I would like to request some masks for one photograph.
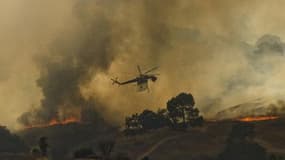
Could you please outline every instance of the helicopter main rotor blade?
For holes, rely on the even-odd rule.
[[[155,70],[159,68],[158,66],[156,67],[155,67],[145,72],[144,74],[146,74]]]
[[[142,73],[139,65],[137,65],[137,68],[140,75],[142,75]]]

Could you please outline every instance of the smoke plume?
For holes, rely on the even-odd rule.
[[[283,1],[277,0],[275,4],[264,1],[249,0],[236,1],[220,0],[215,1],[181,0],[176,1],[168,0],[145,0],[141,1],[121,0],[83,0],[42,1],[28,0],[24,2],[17,0],[10,2],[4,0],[1,4],[1,36],[0,40],[3,45],[0,49],[1,54],[0,83],[0,98],[2,115],[0,121],[14,128],[17,116],[22,124],[44,123],[54,118],[63,119],[69,116],[82,116],[81,112],[86,113],[85,109],[93,109],[96,116],[112,121],[122,122],[125,116],[131,113],[140,111],[146,108],[155,110],[164,107],[167,100],[181,92],[191,92],[196,100],[198,108],[208,117],[225,108],[242,102],[261,97],[273,96],[282,98],[285,87],[282,81],[285,75],[284,68],[284,42],[285,34],[284,29],[285,23],[282,12]],[[134,85],[117,87],[111,85],[110,78],[118,77],[120,81],[131,79],[138,75],[136,68],[139,64],[144,71],[154,66],[161,67],[155,72],[160,73],[158,81],[150,84],[150,93],[137,93]]]

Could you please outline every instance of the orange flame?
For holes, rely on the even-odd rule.
[[[74,123],[81,123],[80,119],[79,119],[75,117],[71,117],[69,118],[68,118],[64,120],[60,121],[56,119],[52,119],[49,123],[45,124],[37,124],[29,126],[24,127],[27,129],[36,128],[43,128],[53,126],[60,125],[64,125]]]
[[[280,118],[277,116],[255,116],[253,117],[247,117],[239,118],[238,121],[246,122],[259,121],[274,120]]]

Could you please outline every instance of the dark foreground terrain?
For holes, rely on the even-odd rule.
[[[171,160],[175,159],[180,160],[188,159],[199,160],[203,160],[216,159],[226,146],[227,141],[233,125],[238,122],[232,121],[220,121],[216,122],[206,122],[203,127],[191,128],[185,131],[175,131],[167,128],[148,132],[144,134],[135,136],[127,137],[113,128],[106,128],[89,125],[74,124],[63,126],[54,126],[50,128],[39,128],[29,129],[18,133],[27,145],[31,147],[37,144],[37,138],[41,135],[46,135],[49,139],[50,147],[50,152],[55,160],[72,159],[72,153],[77,149],[83,147],[88,147],[93,148],[95,152],[99,152],[98,147],[98,142],[103,138],[109,137],[116,138],[114,150],[112,155],[126,155],[135,160],[143,157],[147,155],[150,159],[157,160]],[[269,155],[273,153],[276,155],[285,156],[285,118],[281,118],[276,120],[252,122],[247,122],[255,125],[254,130],[255,132],[254,141],[266,149],[266,151]],[[0,160],[23,160],[27,159],[32,160],[28,153],[19,153],[15,154],[7,153],[0,153]]]
[[[187,130],[187,132],[172,131],[166,130],[155,131],[151,133],[134,138],[126,139],[118,144],[117,145],[118,148],[129,148],[131,157],[135,158],[148,152],[150,159],[161,160],[170,160],[177,159],[181,160],[188,159],[200,160],[216,159],[218,156],[224,149],[232,127],[237,122],[231,121],[221,121],[219,122],[207,122],[203,127],[192,129]],[[277,120],[269,121],[249,122],[255,124],[255,136],[253,140],[265,148],[269,155],[273,153],[277,155],[281,155],[285,156],[285,119],[279,119]],[[155,146],[155,149],[152,149],[151,146]],[[166,139],[166,142],[162,140]],[[158,143],[158,146],[155,145]],[[168,137],[171,139],[167,139]],[[147,151],[152,150],[149,152]]]

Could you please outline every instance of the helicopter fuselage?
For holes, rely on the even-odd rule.
[[[143,84],[148,83],[148,81],[149,79],[153,81],[153,82],[157,80],[157,77],[152,75],[142,75],[136,78],[137,80],[137,84],[139,85]]]
[[[137,77],[137,84],[139,85],[143,84],[148,83],[148,77],[144,75],[143,75],[139,77]]]

